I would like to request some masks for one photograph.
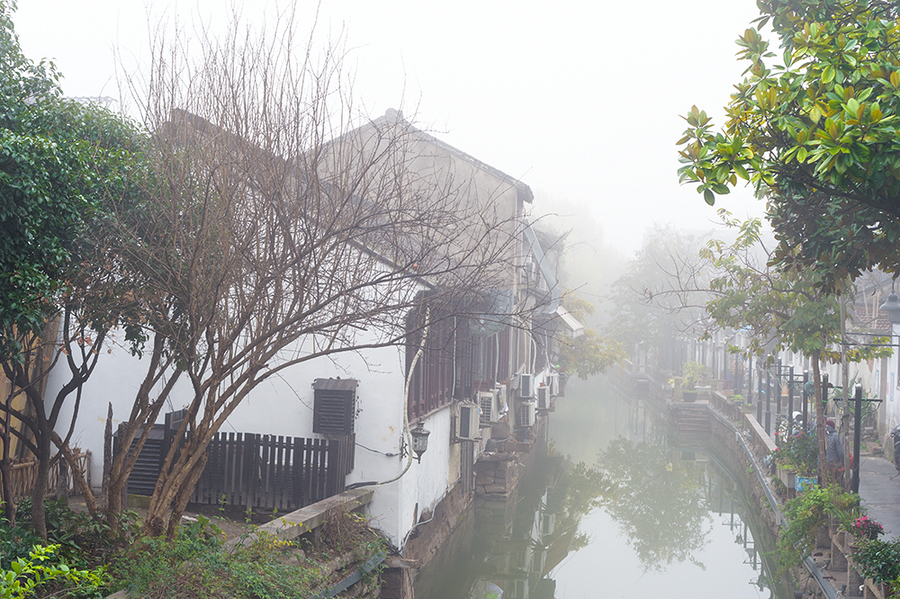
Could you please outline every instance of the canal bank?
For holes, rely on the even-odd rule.
[[[772,544],[781,536],[787,523],[783,510],[785,495],[796,496],[793,487],[787,491],[771,457],[777,445],[751,413],[745,413],[740,402],[729,401],[723,393],[711,390],[707,399],[690,404],[692,410],[702,409],[707,411],[712,438],[719,454],[730,461],[732,470],[741,473],[742,484],[759,520],[763,534]],[[812,554],[791,571],[796,597],[863,597],[867,599],[883,599],[888,594],[883,585],[861,576],[854,556],[859,547],[854,537],[840,528],[836,519],[830,519],[818,532]],[[896,507],[897,486],[889,485],[896,469],[884,458],[863,453],[860,457],[860,494],[863,506],[876,521],[884,523],[887,538],[896,537],[900,531],[900,511]],[[662,395],[662,399],[667,400],[671,423],[677,434],[679,423],[678,413],[683,406]]]
[[[571,385],[549,423],[546,455],[532,451],[533,465],[521,474],[516,490],[505,497],[475,498],[470,511],[429,565],[416,572],[416,599],[478,599],[503,590],[503,599],[580,599],[584,597],[662,596],[691,599],[710,596],[756,599],[767,586],[766,541],[758,539],[757,520],[728,466],[711,451],[712,436],[707,432],[703,446],[675,446],[669,436],[664,402],[620,391],[599,378]],[[779,591],[778,599],[793,597]]]

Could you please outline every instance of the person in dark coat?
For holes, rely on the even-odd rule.
[[[826,468],[829,473],[835,475],[836,480],[840,480],[844,469],[844,447],[841,439],[835,428],[833,420],[827,418],[825,427],[826,443]]]

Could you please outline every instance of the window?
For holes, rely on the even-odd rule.
[[[314,381],[314,405],[313,432],[321,434],[348,435],[354,433],[354,426],[356,407],[356,390],[358,383],[357,379],[321,378]]]

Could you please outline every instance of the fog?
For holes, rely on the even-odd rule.
[[[735,60],[735,40],[757,15],[755,2],[707,0],[587,3],[570,0],[551,3],[533,1],[425,3],[406,0],[295,2],[300,32],[314,29],[317,48],[342,36],[346,40],[347,63],[359,104],[372,118],[399,107],[442,140],[530,185],[535,192],[535,212],[567,215],[582,225],[576,235],[579,256],[571,261],[589,263],[593,256],[632,255],[654,225],[705,231],[716,216],[693,189],[678,185],[676,142],[685,126],[680,116],[696,103],[721,121],[722,108],[744,67]],[[70,96],[119,96],[118,77],[137,74],[148,62],[150,33],[160,22],[165,29],[178,20],[190,31],[203,25],[213,32],[224,28],[229,19],[228,5],[220,0],[125,2],[114,0],[31,0],[20,2],[14,21],[26,56],[54,59],[63,74],[63,91]],[[272,0],[248,3],[238,9],[246,23],[258,25],[277,18],[289,3]],[[759,214],[763,207],[746,191],[737,191],[721,203],[738,215]],[[615,272],[594,274],[581,285],[594,294]]]

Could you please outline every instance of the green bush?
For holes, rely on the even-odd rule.
[[[877,583],[889,583],[896,582],[900,576],[900,539],[885,541],[873,539],[864,541],[855,555],[855,561],[862,576],[873,579]]]
[[[9,569],[0,570],[0,599],[21,599],[34,596],[39,590],[49,586],[54,586],[64,591],[67,597],[88,599],[104,597],[100,590],[108,583],[109,578],[102,566],[92,570],[82,570],[71,568],[58,556],[59,544],[44,546],[34,544],[27,557],[21,557],[12,561]]]
[[[777,542],[777,550],[780,573],[797,565],[810,554],[815,545],[815,541],[818,530],[828,524],[828,516],[834,517],[842,523],[851,522],[854,514],[858,514],[859,495],[846,493],[837,484],[826,488],[815,486],[785,503],[785,516],[787,521]]]
[[[8,521],[0,515],[0,569],[9,569],[12,562],[21,557],[27,557],[35,545],[55,544],[59,546],[58,553],[69,566],[84,569],[90,569],[107,563],[127,545],[128,539],[133,537],[137,529],[136,516],[133,512],[124,512],[121,521],[121,533],[113,535],[104,517],[73,512],[68,506],[65,498],[45,501],[45,508],[48,538],[46,542],[34,534],[31,524],[31,500],[23,497],[16,506],[16,527],[10,527]]]
[[[791,469],[801,476],[811,476],[816,472],[818,463],[818,443],[813,431],[796,430],[792,435],[788,435],[787,422],[781,421],[776,431],[777,450],[773,454],[777,464],[785,468]]]
[[[264,536],[249,547],[228,553],[223,550],[221,531],[201,515],[197,522],[181,529],[176,539],[150,538],[143,539],[129,551],[127,556],[114,565],[113,574],[132,595],[148,598],[204,597],[210,599],[242,598],[285,599],[303,596],[322,580],[314,563],[307,567],[289,554],[296,548],[295,543],[282,541],[270,536]]]

